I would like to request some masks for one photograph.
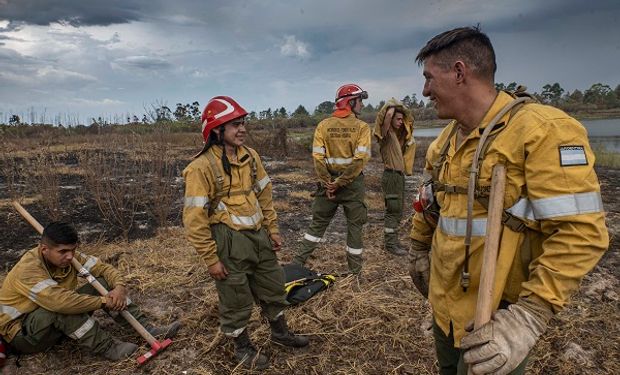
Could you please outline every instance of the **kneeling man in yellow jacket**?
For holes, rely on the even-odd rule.
[[[153,335],[168,338],[174,336],[182,324],[178,321],[164,327],[156,327],[150,324],[142,312],[128,297],[128,291],[122,276],[113,266],[104,263],[97,258],[77,251],[79,242],[76,230],[69,223],[53,222],[44,229],[39,246],[27,252],[8,274],[0,289],[0,335],[8,344],[10,350],[18,354],[36,353],[46,350],[67,337],[83,347],[110,360],[120,360],[134,353],[139,346],[132,343],[122,342],[112,337],[110,333],[103,329],[91,315],[96,310],[102,308],[107,311],[120,311],[126,309]],[[110,293],[105,296],[100,296],[90,283],[78,288],[77,270],[70,264],[74,256]],[[128,329],[129,325],[119,314],[115,320]]]

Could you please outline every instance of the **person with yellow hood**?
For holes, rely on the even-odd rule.
[[[476,27],[463,27],[441,33],[430,40],[419,52],[416,59],[423,67],[425,82],[423,94],[434,103],[439,119],[453,119],[429,147],[425,165],[426,178],[420,190],[420,210],[413,218],[410,274],[417,288],[429,298],[433,313],[433,331],[441,374],[465,374],[469,365],[473,374],[524,374],[529,353],[545,330],[553,315],[564,309],[586,273],[594,267],[608,247],[609,240],[598,180],[594,168],[594,157],[584,126],[561,110],[537,102],[521,90],[510,92],[496,90],[494,82],[496,68],[495,55],[490,39]],[[480,281],[492,169],[498,162],[506,165],[506,187],[503,199],[503,216],[492,298],[495,311],[490,321],[472,331],[466,328],[474,318]]]
[[[302,241],[301,245],[292,262],[303,265],[321,241],[325,231],[340,205],[343,206],[347,224],[346,252],[348,267],[353,274],[361,273],[363,259],[362,228],[367,219],[367,209],[364,202],[365,190],[363,169],[370,157],[370,130],[368,124],[357,118],[363,107],[363,100],[368,98],[368,93],[356,84],[345,84],[336,91],[336,110],[333,115],[318,124],[314,134],[312,153],[315,171],[319,182],[312,208],[313,216],[312,222]]]
[[[255,300],[261,307],[262,315],[266,317],[271,327],[271,340],[284,346],[301,347],[308,345],[309,341],[307,337],[295,335],[289,331],[283,311],[287,305],[283,269],[278,263],[276,253],[283,246],[272,198],[272,184],[256,151],[244,145],[246,138],[246,110],[229,96],[216,96],[207,103],[202,116],[202,134],[205,141],[204,148],[184,170],[185,190],[183,221],[188,238],[208,268],[209,275],[214,279],[219,298],[220,329],[227,336],[233,339],[235,358],[246,368],[265,369],[268,365],[268,358],[253,347],[247,328]]]
[[[382,188],[384,195],[385,206],[384,225],[384,246],[387,251],[395,255],[403,256],[408,254],[408,250],[401,245],[398,233],[403,211],[405,184],[405,175],[412,176],[416,145],[413,135],[413,116],[410,110],[393,97],[378,112],[375,123],[374,134],[379,144],[381,156],[384,164],[384,171],[382,177]]]

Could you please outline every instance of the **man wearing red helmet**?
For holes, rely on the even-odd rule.
[[[363,107],[362,99],[368,99],[368,93],[355,84],[347,84],[338,88],[336,96],[336,110],[332,116],[320,122],[315,131],[313,143],[313,155],[315,170],[320,183],[313,205],[313,220],[303,239],[301,247],[294,257],[293,263],[304,264],[321,240],[326,229],[336,212],[339,205],[343,206],[347,222],[347,259],[349,270],[357,275],[362,269],[362,227],[367,218],[367,211],[364,201],[365,188],[362,170],[369,159],[371,138],[368,124],[357,118]]]
[[[188,238],[207,265],[209,274],[214,278],[219,298],[220,329],[225,335],[234,338],[235,356],[245,367],[263,369],[268,366],[268,358],[253,347],[246,328],[251,315],[255,299],[260,304],[263,315],[270,321],[272,341],[286,346],[301,347],[308,345],[309,339],[290,333],[282,311],[287,305],[283,271],[277,260],[276,251],[280,250],[282,243],[273,206],[271,182],[256,151],[244,145],[246,137],[245,118],[247,113],[232,97],[218,96],[210,100],[202,114],[202,132],[205,142],[204,148],[187,167],[183,172],[186,186],[183,219]]]

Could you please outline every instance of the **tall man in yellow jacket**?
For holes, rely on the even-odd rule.
[[[347,84],[338,88],[336,96],[336,110],[332,116],[320,122],[315,130],[312,153],[315,169],[319,182],[319,186],[313,205],[313,220],[303,239],[301,247],[295,255],[293,262],[303,265],[321,240],[328,225],[335,214],[339,205],[343,206],[347,222],[347,242],[346,246],[348,267],[352,273],[357,274],[362,270],[362,228],[367,219],[367,209],[364,202],[365,188],[362,170],[370,157],[370,132],[368,124],[357,118],[363,107],[363,99],[368,99],[368,93],[355,84]]]
[[[381,156],[384,164],[384,171],[382,177],[382,188],[384,195],[385,206],[384,225],[384,246],[386,250],[395,255],[402,256],[408,254],[408,250],[401,245],[398,232],[403,212],[405,185],[405,175],[412,176],[416,145],[413,135],[413,116],[410,110],[397,100],[392,97],[378,112],[375,123],[374,135],[379,144]]]
[[[72,339],[80,346],[111,360],[120,360],[132,354],[139,346],[115,339],[91,317],[92,312],[101,308],[111,311],[118,311],[126,309],[154,336],[173,337],[180,327],[180,322],[175,322],[165,327],[156,327],[150,324],[138,307],[128,299],[128,292],[123,278],[116,269],[93,256],[84,254],[76,250],[78,246],[78,234],[70,224],[59,222],[54,222],[45,227],[39,246],[27,252],[9,272],[0,289],[0,335],[8,342],[9,348],[19,354],[34,353],[46,350],[65,337]],[[77,260],[110,291],[104,298],[89,283],[78,289],[77,270],[70,264],[74,256]],[[126,328],[131,327],[119,314],[115,320]]]
[[[605,223],[599,183],[593,167],[594,159],[585,128],[577,121],[558,109],[529,100],[519,104],[514,98],[525,96],[520,92],[497,91],[494,86],[495,54],[489,38],[477,28],[463,27],[434,36],[419,53],[416,60],[424,65],[425,84],[423,94],[433,102],[440,118],[453,120],[430,146],[427,153],[425,171],[427,179],[422,188],[424,210],[413,217],[411,274],[418,289],[428,296],[433,310],[436,350],[442,374],[465,374],[468,363],[474,374],[524,374],[528,354],[546,328],[551,317],[565,307],[584,275],[594,267],[608,246],[609,240]],[[488,198],[492,167],[503,162],[507,171],[502,233],[495,277],[493,301],[497,310],[490,322],[470,333],[464,328],[474,318],[486,228]],[[479,145],[483,146],[471,214],[468,221],[467,193],[474,152]],[[488,141],[481,141],[481,134],[490,126]],[[465,246],[467,234],[472,245]]]
[[[261,369],[268,367],[268,358],[263,354],[258,352],[250,340],[247,328],[255,300],[260,304],[263,315],[270,321],[272,341],[286,346],[301,347],[308,345],[308,338],[294,335],[289,331],[284,315],[284,309],[287,305],[283,271],[277,260],[276,252],[282,245],[272,198],[272,184],[256,151],[244,145],[246,138],[245,109],[228,96],[216,96],[209,101],[202,115],[202,134],[205,141],[205,147],[183,171],[185,182],[185,198],[183,221],[189,240],[208,267],[208,272],[215,281],[219,299],[220,330],[234,341],[236,359],[245,367]]]

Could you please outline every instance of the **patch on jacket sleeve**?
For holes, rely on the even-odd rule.
[[[578,145],[572,145],[568,146],[559,146],[560,160],[560,166],[573,166],[588,165],[588,163],[585,152],[584,146]]]

